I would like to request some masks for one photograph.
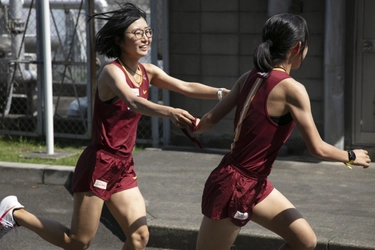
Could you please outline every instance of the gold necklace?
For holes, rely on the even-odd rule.
[[[138,66],[137,70],[138,70],[142,73],[140,74],[133,70],[131,68],[124,64],[120,58],[118,58],[120,63],[122,67],[128,75],[131,75],[135,82],[135,85],[138,87],[140,87],[142,83],[142,77],[143,79],[142,71],[139,65]],[[139,79],[139,81],[137,81],[134,75],[130,74],[129,74],[128,70],[132,72],[134,72],[132,73],[138,75]]]
[[[285,73],[286,71],[286,69],[282,66],[278,66],[280,67],[276,67],[272,68],[275,70],[282,69]]]

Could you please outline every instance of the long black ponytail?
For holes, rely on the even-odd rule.
[[[282,62],[286,59],[288,51],[299,42],[301,42],[300,56],[302,57],[304,49],[309,45],[310,37],[308,26],[304,18],[298,15],[287,13],[275,15],[267,20],[263,28],[262,37],[262,43],[255,49],[253,60],[255,68],[261,72],[270,72],[274,67]]]

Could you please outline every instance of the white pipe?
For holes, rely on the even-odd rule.
[[[54,154],[54,139],[53,116],[53,103],[52,80],[52,62],[51,51],[50,18],[49,14],[50,12],[49,0],[41,0],[41,10],[42,30],[43,50],[44,72],[43,77],[45,100],[44,104],[45,114],[46,139],[47,153],[48,155]]]

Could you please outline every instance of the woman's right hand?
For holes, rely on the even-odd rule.
[[[200,119],[197,118],[195,123],[195,127],[193,131],[192,130],[193,134],[201,134],[206,131],[214,127],[215,123],[212,123],[210,118],[209,117],[211,116],[210,113],[207,113]]]
[[[371,160],[367,150],[359,149],[354,149],[353,152],[355,153],[356,157],[355,162],[354,160],[353,165],[359,165],[365,167],[363,168],[368,168],[370,166]]]
[[[170,113],[169,117],[173,124],[174,124],[179,128],[184,128],[188,126],[192,127],[193,126],[193,122],[195,119],[195,117],[191,115],[188,111],[182,109],[176,108],[172,108],[172,109],[170,112]]]

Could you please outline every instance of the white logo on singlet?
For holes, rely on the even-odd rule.
[[[235,215],[234,216],[235,219],[242,220],[246,220],[248,217],[248,213],[246,212],[244,213],[237,211]]]

